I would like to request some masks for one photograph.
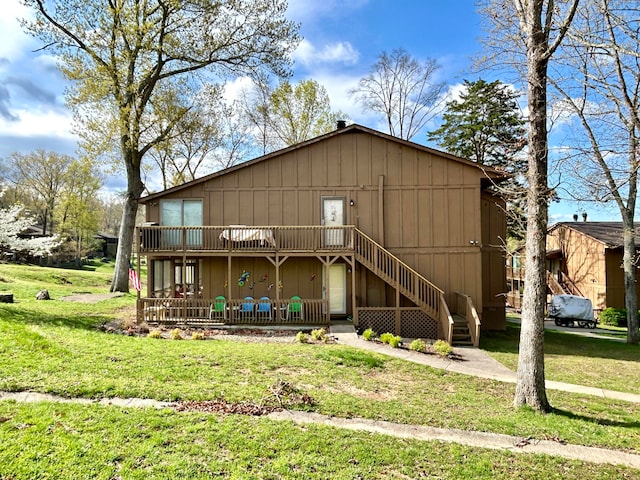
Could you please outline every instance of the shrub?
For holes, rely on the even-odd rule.
[[[170,333],[170,338],[173,340],[180,340],[183,338],[181,334],[181,332],[179,328],[174,328]]]
[[[204,334],[203,332],[195,331],[192,334],[192,340],[204,340],[205,338]]]
[[[155,330],[151,330],[148,335],[149,338],[162,338],[162,333],[160,329],[153,329]]]
[[[386,332],[382,334],[381,334],[379,338],[382,343],[389,344],[391,340],[394,336],[392,333]]]
[[[425,341],[424,341],[420,339],[415,339],[410,343],[409,348],[412,351],[420,352],[422,353],[426,353],[427,349],[427,345],[426,345]]]
[[[299,331],[296,335],[296,342],[301,343],[309,343],[311,337],[307,334],[301,331]]]
[[[391,335],[389,338],[387,343],[393,348],[398,348],[402,342],[402,338],[399,336]]]
[[[311,339],[315,341],[322,341],[322,342],[326,341],[327,337],[327,333],[325,329],[323,328],[319,328],[321,329],[315,329],[311,331]]]
[[[363,333],[362,335],[363,337],[366,341],[370,341],[374,339],[377,335],[371,328],[367,328]]]
[[[437,340],[434,344],[433,346],[433,350],[438,354],[442,356],[446,356],[450,355],[453,351],[453,350],[450,344],[444,340]]]
[[[605,325],[609,325],[619,327],[627,327],[627,313],[626,309],[620,309],[609,307],[601,311],[599,318],[600,323]]]

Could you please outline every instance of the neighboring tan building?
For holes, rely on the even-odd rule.
[[[500,246],[505,236],[504,202],[490,191],[491,185],[505,178],[503,172],[357,125],[350,126],[141,199],[146,208],[146,224],[140,228],[139,254],[148,258],[148,286],[138,304],[139,317],[151,323],[328,325],[334,319],[352,319],[359,328],[372,327],[377,333],[394,332],[404,337],[456,339],[454,329],[463,333],[454,320],[468,322],[471,341],[477,345],[480,320],[484,329],[505,329],[505,264]]]
[[[570,293],[583,296],[591,300],[595,310],[599,311],[607,307],[625,308],[624,279],[622,265],[623,256],[622,237],[622,222],[588,222],[564,222],[555,224],[549,229],[547,237],[547,247],[548,269],[552,277]],[[640,229],[636,228],[636,245],[640,246]]]

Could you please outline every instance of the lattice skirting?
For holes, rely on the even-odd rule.
[[[401,308],[369,307],[367,308],[358,308],[358,328],[363,330],[369,328],[373,329],[378,334],[390,332],[405,338],[439,339],[438,323],[419,308]],[[399,332],[396,326],[396,316],[398,309],[400,317],[400,325]]]

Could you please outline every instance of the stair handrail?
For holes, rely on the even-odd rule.
[[[440,297],[439,321],[442,331],[442,335],[449,345],[453,345],[453,337],[454,321],[444,297],[443,293]]]
[[[562,283],[567,285],[569,290],[571,294],[579,296],[584,296],[579,289],[576,284],[572,281],[570,277],[563,272],[560,272],[560,276]]]
[[[398,284],[403,289],[411,295],[413,300],[422,307],[431,309],[434,317],[442,321],[441,316],[441,306],[447,304],[444,300],[444,291],[435,285],[405,263],[396,256],[363,232],[355,227],[355,253],[365,259]],[[366,256],[364,250],[363,245],[360,238],[371,244],[375,249],[386,256],[394,265],[383,266],[378,264],[371,256]],[[417,281],[411,282],[405,275],[400,273],[401,270],[413,277]]]
[[[568,293],[562,286],[551,272],[547,272],[547,284],[553,295],[559,295]]]

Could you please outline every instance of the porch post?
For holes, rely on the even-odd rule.
[[[352,279],[352,320],[354,325],[358,325],[357,308],[356,301],[357,297],[356,292],[356,288],[357,284],[356,279],[356,265],[355,256],[352,254],[350,257],[351,266],[352,274],[351,273]]]
[[[234,314],[234,310],[233,306],[230,302],[232,295],[232,288],[231,273],[232,261],[231,254],[229,251],[228,255],[227,276],[227,286],[228,290],[227,292],[228,298],[227,304],[229,307],[229,313],[228,317],[232,324],[234,320],[236,319],[232,318]]]
[[[333,262],[330,261],[330,256],[327,255],[325,262],[325,301],[327,302],[326,309],[326,324],[330,326],[330,315],[331,317],[330,306],[330,267]]]
[[[280,306],[281,308],[280,297],[280,262],[279,255],[276,251],[275,258],[275,272],[276,280],[275,278],[276,284],[275,282],[276,287],[275,304],[274,313],[275,319],[277,323],[282,322]]]
[[[141,281],[141,272],[140,249],[140,232],[139,227],[136,227],[135,232],[134,238],[136,239],[135,246],[135,250],[137,261],[136,269],[139,280]],[[136,311],[136,323],[139,324],[141,323],[141,290],[137,290]],[[149,296],[149,287],[150,289],[148,278],[147,279],[147,296]],[[149,265],[147,269],[147,273],[149,276]]]
[[[395,294],[396,292],[395,299],[395,304],[396,308],[395,312],[395,335],[401,335],[401,324],[400,301],[400,293],[399,289],[400,275],[400,263],[395,261]]]
[[[187,300],[186,275],[187,265],[186,260],[187,258],[186,253],[183,253],[182,266],[182,289],[183,309],[183,313],[182,318],[186,325],[187,322]],[[184,241],[185,239],[184,245],[186,250],[186,228],[183,227],[184,235]]]

